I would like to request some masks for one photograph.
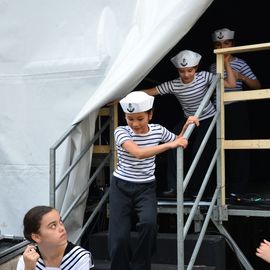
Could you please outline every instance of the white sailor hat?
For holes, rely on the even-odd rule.
[[[144,112],[149,110],[152,109],[154,100],[154,97],[149,95],[143,91],[135,91],[130,93],[126,96],[126,97],[120,100],[120,103],[122,108],[125,113],[135,113]]]
[[[172,58],[171,57],[171,62],[173,63],[176,68],[180,68],[193,67],[198,65],[200,61],[201,57],[201,55],[197,53],[190,50],[184,50],[182,51]]]
[[[224,29],[219,29],[215,31],[214,32],[212,35],[212,40],[215,42],[226,40],[229,40],[234,39],[234,34],[235,32],[230,30],[226,28],[222,28]]]

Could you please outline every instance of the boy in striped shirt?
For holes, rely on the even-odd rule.
[[[248,192],[248,184],[250,175],[251,161],[250,152],[237,149],[232,151],[230,150],[226,151],[225,163],[226,167],[226,189],[227,193],[244,193]],[[251,128],[250,126],[248,104],[244,101],[239,102],[230,102],[225,104],[225,138],[229,140],[234,140],[249,139],[251,135]],[[234,71],[234,74],[236,78],[236,87],[225,86],[225,92],[240,91],[247,89],[257,89],[261,88],[260,82],[246,61],[232,54],[223,55],[228,59],[229,64]],[[212,39],[215,49],[228,48],[235,46],[235,32],[227,28],[222,28],[213,32]],[[214,73],[216,72],[216,63],[213,63],[210,67],[210,71]],[[224,74],[225,79],[228,75],[225,69]]]
[[[155,156],[167,150],[179,147],[187,148],[188,141],[181,135],[190,123],[198,123],[196,118],[189,118],[178,137],[159,124],[149,124],[153,115],[152,109],[154,98],[142,91],[136,91],[129,94],[119,102],[124,112],[127,125],[117,127],[114,132],[118,158],[118,163],[113,175],[110,186],[110,208],[109,231],[109,251],[111,259],[111,270],[151,270],[151,257],[155,248],[157,229],[156,220],[157,210],[155,173]],[[132,225],[130,220],[135,212],[139,220],[136,225],[138,232],[138,240],[133,253],[130,248],[130,233]]]
[[[201,59],[201,55],[190,50],[183,50],[170,60],[177,69],[179,76],[173,80],[165,82],[155,87],[143,90],[151,96],[160,95],[171,94],[175,96],[180,104],[184,114],[184,118],[179,116],[179,121],[172,131],[178,133],[188,117],[195,115],[196,112],[208,90],[215,74],[205,71],[198,71],[198,66]],[[216,112],[213,104],[210,99],[205,106],[202,113],[199,118],[200,122],[200,126],[194,130],[189,139],[189,143],[190,147],[185,152],[185,166],[184,171],[187,173],[201,143]],[[211,159],[215,142],[213,132],[212,135],[194,172],[186,191],[185,196],[189,197],[197,195],[199,189]],[[167,176],[168,190],[162,193],[164,197],[176,197],[176,151],[173,150],[168,152]],[[224,83],[226,87],[235,87],[236,82],[234,74],[226,58],[224,60],[225,69],[227,70],[228,75]]]

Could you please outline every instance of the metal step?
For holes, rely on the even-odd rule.
[[[25,240],[22,238],[17,238],[13,237],[7,238],[9,237],[0,236],[0,265],[10,260],[23,253],[23,251],[29,242]]]
[[[157,209],[158,213],[165,213],[172,214],[176,214],[177,210],[177,201],[174,199],[159,199],[157,205]],[[210,203],[209,201],[200,201],[198,207],[201,208],[205,208],[207,209],[209,207]],[[191,201],[184,201],[184,208],[190,208],[193,206],[194,202],[195,201],[189,200]]]
[[[205,235],[202,245],[197,258],[194,265],[200,265],[200,267],[211,266],[218,270],[225,270],[225,264],[226,266],[225,257],[225,240],[222,236],[218,235]],[[152,259],[152,263],[158,265],[163,265],[175,266],[177,262],[177,235],[174,233],[159,233],[157,239],[157,249]],[[103,262],[109,262],[110,260],[107,248],[107,241],[108,231],[103,231],[105,232],[96,233],[90,236],[88,244],[85,248],[91,250],[94,260],[99,260]],[[196,234],[187,235],[185,242],[185,263],[187,264],[192,254],[198,235]],[[133,248],[136,243],[137,239],[137,233],[132,231],[131,236],[131,248]],[[161,267],[156,269],[162,269]]]
[[[95,260],[94,262],[95,266],[95,270],[110,270],[110,262],[105,260]],[[177,265],[165,264],[152,264],[151,266],[151,270],[165,270],[163,269],[170,270],[177,270]],[[196,270],[214,270],[217,268],[213,266],[196,265],[191,269]],[[186,267],[185,268],[186,270]]]

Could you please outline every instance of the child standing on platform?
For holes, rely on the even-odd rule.
[[[230,150],[226,151],[225,161],[226,167],[226,189],[228,193],[245,193],[248,189],[248,182],[250,175],[250,153],[247,149],[245,151],[237,149],[235,150]],[[225,104],[225,139],[232,140],[250,139],[251,130],[250,127],[250,123],[248,115],[248,104],[244,101],[239,102],[231,102]],[[234,71],[234,74],[236,78],[236,87],[225,85],[225,92],[236,91],[243,91],[245,88],[250,89],[257,89],[261,88],[261,84],[247,63],[243,60],[231,54],[224,55],[228,60],[228,62]],[[235,32],[227,28],[222,28],[213,32],[212,39],[215,49],[228,48],[235,46],[235,40],[234,38]],[[213,63],[210,67],[210,71],[214,73],[216,72],[216,63]],[[228,75],[225,69],[224,74],[225,79]]]
[[[171,81],[165,82],[153,88],[143,90],[151,96],[159,95],[172,94],[178,99],[184,113],[184,119],[180,119],[178,123],[173,130],[174,133],[178,133],[183,124],[189,116],[194,116],[206,93],[213,79],[214,74],[206,71],[202,71],[198,72],[198,66],[201,59],[201,55],[190,50],[183,50],[170,60],[178,70],[179,77]],[[200,120],[200,125],[194,130],[189,139],[189,143],[190,147],[185,152],[185,172],[186,174],[193,160],[215,114],[215,108],[210,99],[205,106],[199,120]],[[215,143],[214,134],[213,134],[200,160],[198,165],[193,174],[187,189],[186,196],[195,196],[198,191],[205,174],[208,167]],[[171,150],[168,154],[167,176],[168,190],[162,193],[164,197],[176,197],[176,150]],[[224,62],[225,68],[228,72],[228,76],[224,83],[226,87],[235,87],[235,78],[232,70],[225,57]]]

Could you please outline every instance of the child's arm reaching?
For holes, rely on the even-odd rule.
[[[186,148],[188,144],[188,143],[187,139],[178,136],[174,141],[167,142],[159,145],[153,146],[144,147],[140,147],[135,143],[131,140],[129,140],[125,141],[122,145],[122,147],[132,155],[137,158],[142,159],[154,156],[161,153],[174,148],[181,147]]]
[[[180,137],[183,136],[184,133],[190,124],[196,124],[194,125],[199,126],[199,119],[195,116],[190,116],[186,121],[182,129],[182,130],[178,136]]]

